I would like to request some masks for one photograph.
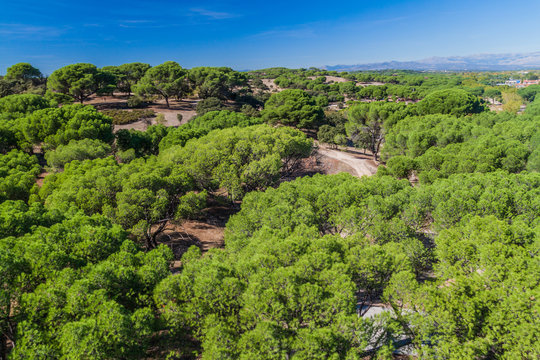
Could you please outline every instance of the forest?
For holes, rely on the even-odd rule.
[[[340,72],[317,69],[273,68],[241,72],[225,67],[185,68],[171,60],[155,66],[139,62],[101,68],[83,62],[59,68],[47,76],[29,63],[13,64],[0,79],[0,359],[281,359],[286,360],[319,359],[539,359],[540,355],[540,98],[540,84],[519,89],[499,84],[511,78],[538,79],[540,72],[423,72],[399,70]],[[372,176],[359,176],[325,154],[346,154],[374,169]],[[203,229],[218,229],[221,235],[202,239]]]

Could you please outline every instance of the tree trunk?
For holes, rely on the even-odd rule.
[[[158,229],[154,232],[152,233],[151,225],[149,226],[145,232],[146,247],[149,250],[156,248],[158,246],[157,237],[159,234],[163,232],[166,226],[169,219],[165,219],[158,222],[160,223]]]
[[[170,108],[169,101],[168,97],[166,96],[165,98],[167,106],[167,108]]]
[[[0,360],[7,360],[7,340],[8,340],[5,334],[1,333],[3,334],[0,334]]]

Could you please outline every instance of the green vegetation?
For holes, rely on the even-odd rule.
[[[54,151],[49,151],[45,154],[45,158],[49,166],[57,168],[61,168],[66,164],[76,160],[94,159],[104,157],[111,152],[111,146],[97,139],[90,139],[86,138],[81,140],[72,140],[66,145],[59,145]]]
[[[285,90],[271,96],[265,104],[262,114],[263,119],[271,124],[279,123],[285,125],[291,125],[300,128],[313,128],[319,125],[323,118],[323,112],[321,108],[317,106],[314,99],[308,94],[301,90]]]
[[[166,101],[168,108],[169,106],[169,98],[175,96],[179,98],[187,91],[187,73],[177,62],[169,61],[160,65],[153,67],[146,71],[144,75],[131,89],[138,95],[158,95],[163,97]]]
[[[29,155],[18,150],[12,150],[4,155],[0,155],[0,201],[11,200],[28,200],[29,193],[34,184],[35,178],[39,172],[40,168],[36,157]]]
[[[65,66],[53,72],[48,79],[47,84],[48,91],[56,92],[73,97],[73,99],[81,103],[95,93],[100,92],[106,93],[111,92],[114,88],[115,77],[112,73],[97,69],[95,65],[89,64],[82,63]]]
[[[538,359],[540,355],[539,283],[540,203],[540,104],[535,85],[519,90],[498,84],[519,73],[422,73],[407,71],[340,73],[322,70],[273,68],[241,73],[228,68],[200,67],[186,70],[173,61],[153,67],[140,62],[98,69],[90,64],[73,64],[57,70],[47,79],[28,63],[15,64],[0,81],[0,359],[389,359],[398,348],[418,359]],[[197,115],[179,127],[167,127],[160,121],[142,131],[128,128],[113,133],[113,124],[126,124],[156,114],[146,106],[160,98],[166,103],[189,96],[191,102],[172,103],[173,109],[197,103]],[[314,165],[331,165],[324,153],[347,155],[379,167],[375,176],[358,178],[347,174],[302,176],[314,172]],[[70,102],[91,99],[99,109],[141,107],[136,110],[101,110]],[[102,104],[95,95],[110,95],[117,105]],[[345,154],[316,147],[328,145],[351,153]],[[504,111],[489,111],[502,103]],[[370,161],[352,146],[374,158]],[[269,80],[280,88],[270,91]]]
[[[484,110],[478,98],[471,94],[463,90],[455,89],[450,89],[448,90],[442,90],[431,93],[418,103],[418,110],[420,114],[449,114],[458,116],[483,112]]]
[[[140,63],[136,62],[137,63],[131,63],[125,64],[118,66],[109,66],[102,68],[103,71],[107,71],[115,75],[116,81],[116,89],[123,93],[130,94],[134,85],[138,83],[145,74],[150,68],[149,64]]]
[[[211,98],[216,98],[225,100],[234,98],[234,90],[236,87],[245,86],[247,82],[247,78],[245,74],[234,71],[230,68],[222,67],[217,68],[205,67],[195,67],[197,68],[190,69],[188,77],[193,86],[196,90],[200,98],[204,99]]]
[[[115,125],[120,125],[127,124],[141,120],[151,118],[156,115],[154,111],[149,109],[135,109],[130,111],[126,110],[103,110],[102,113],[112,118],[112,123]]]
[[[540,123],[540,118],[532,115],[513,116],[507,113],[495,114],[491,112],[477,115],[457,118],[449,115],[435,115],[407,117],[388,130],[385,146],[382,153],[382,158],[389,161],[389,171],[395,171],[394,167],[407,165],[407,172],[414,170],[419,174],[421,181],[432,182],[437,178],[446,177],[456,173],[491,172],[501,168],[512,173],[518,173],[527,168],[534,168],[534,156],[528,166],[529,158],[537,150],[536,140]],[[403,160],[398,164],[394,157],[398,157]]]
[[[221,187],[225,188],[232,199],[237,200],[241,198],[246,191],[262,190],[277,183],[281,177],[291,173],[295,170],[300,159],[309,156],[311,152],[312,142],[300,131],[288,128],[272,128],[266,125],[260,125],[241,128],[235,127],[222,130],[214,130],[204,137],[187,141],[184,147],[178,146],[172,147],[165,152],[162,157],[164,162],[170,162],[181,164],[192,177],[199,187],[210,190],[216,190]]]
[[[223,110],[221,111],[211,111],[204,114],[204,115],[193,118],[190,122],[170,131],[159,144],[160,150],[162,151],[174,145],[179,145],[184,146],[187,141],[193,138],[197,138],[205,135],[211,131],[217,129],[223,129],[233,127],[244,127],[262,123],[262,120],[258,118],[251,118],[243,114]]]
[[[52,146],[56,146],[69,143],[70,140],[78,140],[86,138],[103,140],[105,142],[109,142],[113,139],[111,122],[110,118],[96,111],[92,106],[75,105],[67,105],[60,108],[49,108],[35,111],[26,117],[20,120],[23,134],[28,141],[32,143],[44,142]]]
[[[16,95],[11,95],[1,98],[0,99],[0,111],[3,116],[15,117],[32,112],[50,107],[52,105],[46,99],[41,96],[32,94],[18,94]]]

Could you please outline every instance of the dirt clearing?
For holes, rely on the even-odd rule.
[[[153,110],[156,114],[163,114],[165,119],[163,125],[176,127],[186,123],[196,115],[196,107],[199,100],[187,99],[178,100],[172,99],[169,100],[170,106],[168,109],[164,99],[160,99],[149,105],[143,108]],[[129,97],[125,96],[94,96],[83,104],[92,105],[98,110],[115,109],[130,110],[127,105]],[[156,118],[141,120],[127,124],[119,125],[114,125],[115,132],[121,129],[132,129],[141,131],[145,131],[150,125],[156,124]],[[179,114],[181,115],[181,120],[177,119]]]
[[[330,165],[327,173],[347,172],[357,177],[374,175],[377,171],[378,164],[367,155],[362,154],[353,150],[341,151],[339,150],[320,147],[317,151],[320,157],[320,162]],[[337,165],[333,164],[337,161]]]

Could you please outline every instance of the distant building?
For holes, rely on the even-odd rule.
[[[540,84],[540,80],[523,80],[509,79],[503,83],[499,83],[496,85],[501,86],[507,85],[505,86],[507,86],[519,88],[523,88],[532,85],[536,85]]]
[[[505,81],[504,85],[505,85],[513,87],[517,86],[522,81],[518,80],[510,79],[506,81]]]
[[[536,85],[540,84],[540,80],[524,80],[523,83],[524,86],[535,85]]]

